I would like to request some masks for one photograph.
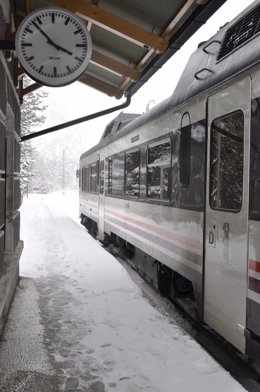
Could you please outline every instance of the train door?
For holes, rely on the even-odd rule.
[[[104,193],[104,160],[100,160],[99,163],[99,202],[98,200],[99,213],[98,232],[98,236],[100,241],[104,241],[104,206],[105,202]]]
[[[245,338],[244,333],[246,318],[247,275],[248,243],[248,194],[250,147],[251,79],[248,77],[208,98],[208,151],[207,178],[205,236],[204,321],[242,352],[245,352]]]

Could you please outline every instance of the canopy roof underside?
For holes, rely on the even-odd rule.
[[[22,19],[31,11],[41,8],[55,5],[66,9],[78,15],[86,24],[92,38],[93,48],[91,60],[84,74],[80,77],[80,81],[110,96],[119,99],[124,95],[129,98],[140,89],[158,69],[162,67],[203,24],[224,4],[226,0],[116,0],[14,0],[16,20],[15,18],[16,28]],[[24,94],[38,87],[37,83],[28,90],[24,89]],[[18,72],[22,75],[23,69]]]

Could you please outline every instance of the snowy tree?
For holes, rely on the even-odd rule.
[[[76,169],[78,165],[78,155],[75,159],[71,154],[69,148],[64,148],[58,143],[49,144],[46,137],[42,145],[47,147],[41,151],[37,151],[37,158],[33,164],[33,173],[34,175],[31,182],[33,187],[40,188],[41,192],[50,192],[62,190],[75,189],[77,188]],[[45,154],[47,150],[49,154]]]
[[[45,122],[45,118],[44,111],[47,107],[43,102],[48,95],[49,94],[41,89],[32,92],[27,94],[24,98],[23,103],[21,107],[21,130],[22,136],[32,132],[33,128]],[[21,143],[21,166],[20,175],[21,189],[23,193],[29,186],[32,175],[32,165],[36,158],[36,153],[33,148],[30,139],[28,141]],[[30,80],[27,76],[24,79],[24,85],[30,85]]]

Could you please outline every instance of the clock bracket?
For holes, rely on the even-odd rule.
[[[0,50],[15,50],[15,41],[13,40],[0,40]]]

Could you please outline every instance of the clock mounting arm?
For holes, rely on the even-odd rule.
[[[15,41],[13,40],[0,40],[0,50],[15,50]]]

